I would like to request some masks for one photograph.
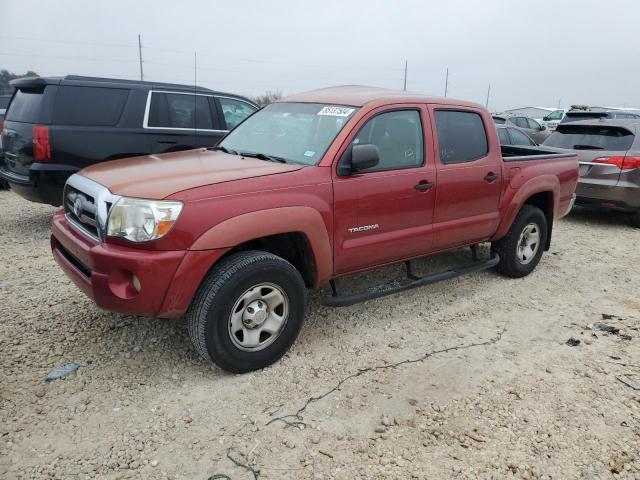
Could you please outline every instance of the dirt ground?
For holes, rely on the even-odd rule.
[[[560,479],[640,478],[640,231],[629,228],[623,215],[577,211],[555,224],[553,245],[533,274],[521,280],[504,279],[491,270],[339,310],[320,306],[318,293],[312,293],[307,321],[292,351],[272,367],[251,374],[229,375],[200,359],[190,345],[185,322],[129,317],[101,311],[82,295],[55,264],[49,252],[49,221],[54,209],[26,202],[11,192],[0,192],[0,369],[0,479],[126,479],[374,479],[523,478]],[[435,271],[451,263],[468,261],[468,250],[419,262],[421,270]],[[402,274],[398,267],[341,281],[346,289]],[[45,384],[47,373],[67,361],[81,364],[77,374]],[[569,339],[580,340],[577,346],[566,345]]]

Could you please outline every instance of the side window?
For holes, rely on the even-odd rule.
[[[393,111],[380,114],[373,117],[363,126],[351,144],[372,144],[377,146],[380,154],[380,161],[378,165],[365,171],[368,172],[408,168],[422,165],[424,160],[423,131],[419,112],[415,110],[407,110],[403,111]]]
[[[509,134],[511,137],[513,145],[524,146],[531,146],[536,145],[527,135],[520,131],[514,128],[509,129]]]
[[[60,86],[56,96],[54,109],[53,122],[60,125],[89,126],[113,126],[117,124],[122,114],[129,93],[128,89],[70,86]]]
[[[536,130],[540,130],[541,126],[538,122],[532,119],[528,118],[526,119],[525,119],[528,123],[528,128]]]
[[[212,114],[207,96],[186,94],[158,92],[152,92],[148,121],[148,127],[172,128],[177,129],[214,129]]]
[[[440,159],[443,164],[449,164],[470,162],[486,156],[488,152],[488,142],[484,124],[481,117],[478,113],[466,111],[442,110],[435,110],[435,116],[439,147]]]
[[[522,117],[516,117],[511,119],[511,122],[517,126],[521,128],[529,128],[526,118]]]
[[[510,145],[510,139],[506,128],[497,128],[499,139],[501,145]]]
[[[256,111],[255,107],[245,102],[231,98],[219,97],[219,100],[227,127],[230,130],[234,128],[248,116]]]

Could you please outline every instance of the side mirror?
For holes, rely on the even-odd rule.
[[[541,124],[539,130],[542,131],[546,130],[546,126]]]
[[[353,145],[351,153],[351,171],[355,171],[355,172],[371,168],[379,164],[380,158],[378,147],[372,144],[356,144],[358,145]]]
[[[543,121],[549,121],[549,115],[548,115],[544,117],[543,116]]]

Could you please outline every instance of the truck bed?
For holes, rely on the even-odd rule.
[[[573,153],[565,152],[561,150],[548,147],[519,146],[501,145],[501,149],[503,160],[506,162],[536,160],[558,158],[569,158],[577,155]]]

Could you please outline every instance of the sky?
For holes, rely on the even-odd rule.
[[[288,94],[336,85],[359,84],[401,89],[404,85],[404,68],[407,61],[406,90],[437,96],[444,96],[446,71],[449,75],[447,96],[485,104],[490,85],[489,109],[493,111],[526,106],[567,107],[572,104],[639,107],[640,43],[637,27],[640,16],[640,1],[634,0],[341,0],[289,0],[251,1],[183,0],[179,2],[163,0],[110,0],[101,2],[81,0],[0,0],[0,68],[19,73],[32,69],[42,75],[74,74],[139,79],[138,34],[141,38],[144,80],[196,84],[217,90],[249,95],[261,94],[268,90]]]

